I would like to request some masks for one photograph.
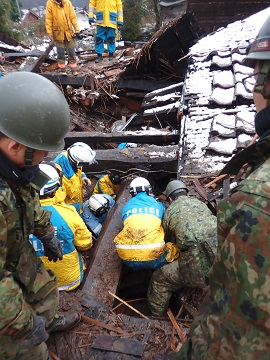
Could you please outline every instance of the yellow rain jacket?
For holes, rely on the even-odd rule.
[[[67,151],[63,151],[62,153],[58,154],[54,161],[55,163],[60,165],[62,169],[63,175],[62,180],[62,184],[65,190],[66,195],[65,202],[66,204],[73,205],[80,215],[83,211],[83,184],[82,179],[86,176],[80,167],[75,173],[67,157]],[[60,196],[58,189],[57,196]]]
[[[93,19],[95,12],[96,16],[96,22],[98,26],[108,27],[116,29],[118,23],[123,24],[123,15],[122,0],[90,0],[89,5],[89,19]]]
[[[109,177],[108,173],[107,175],[102,176],[97,182],[94,188],[93,193],[94,194],[107,194],[113,197],[114,197],[118,194],[120,185],[116,184],[113,184]]]
[[[87,228],[82,219],[73,206],[56,203],[55,197],[40,200],[41,207],[51,212],[51,221],[55,229],[55,234],[61,243],[63,251],[63,259],[56,262],[50,261],[44,255],[43,245],[40,240],[33,235],[30,235],[29,239],[38,255],[43,262],[46,268],[52,270],[57,277],[59,290],[71,291],[79,286],[83,279],[83,274],[85,270],[85,266],[83,258],[79,251],[85,251],[90,249],[92,245],[92,234]]]
[[[165,243],[164,238],[164,231],[162,225],[162,219],[164,211],[164,205],[145,193],[144,191],[129,200],[122,210],[123,230],[115,237],[114,241],[118,255],[122,260],[136,262],[156,260],[164,254],[166,250],[168,250],[166,258],[167,263],[179,258],[179,249],[174,243]]]
[[[74,33],[80,31],[76,14],[74,9],[70,0],[62,0],[63,8],[58,3],[53,0],[48,0],[46,6],[46,15],[45,19],[46,31],[48,36],[52,37],[57,42],[63,42],[65,38],[69,41],[72,39]]]

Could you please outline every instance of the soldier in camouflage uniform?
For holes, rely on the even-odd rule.
[[[244,164],[248,163],[249,167],[246,178],[236,187],[232,191],[229,197],[219,202],[218,217],[218,254],[210,275],[210,289],[191,328],[188,341],[184,344],[179,354],[167,357],[173,359],[189,359],[212,360],[221,359],[252,360],[256,359],[269,360],[270,339],[270,193],[270,76],[270,16],[261,29],[243,64],[253,67],[256,80],[256,84],[253,90],[253,96],[257,112],[255,119],[255,129],[261,139],[233,157],[221,172],[225,174],[236,174]]]
[[[180,250],[180,255],[179,259],[172,262],[155,271],[152,276],[148,289],[147,300],[150,311],[155,316],[161,316],[166,314],[172,293],[182,288],[205,288],[208,282],[209,272],[216,254],[216,218],[204,203],[195,198],[187,197],[188,190],[183,182],[179,180],[173,180],[166,186],[166,195],[170,205],[166,210],[162,222],[166,237],[166,241],[172,241],[176,243]]]
[[[71,325],[77,322],[78,314],[70,313],[68,317],[56,314],[58,303],[58,292],[56,278],[52,272],[46,270],[28,239],[30,234],[34,233],[43,243],[45,254],[51,260],[56,261],[62,258],[62,252],[60,243],[54,235],[54,228],[50,221],[50,212],[41,208],[37,191],[48,179],[40,173],[38,164],[47,156],[49,150],[56,151],[61,150],[64,145],[64,137],[69,127],[69,108],[63,95],[55,85],[40,75],[23,72],[9,74],[1,79],[0,94],[0,270],[0,359],[43,360],[50,359],[45,341],[49,338],[49,333],[55,330],[60,330],[63,325]]]

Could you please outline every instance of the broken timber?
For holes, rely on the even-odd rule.
[[[121,338],[119,339],[118,337],[105,334],[100,334],[96,339],[92,345],[92,348],[96,348],[96,349],[116,352],[121,353],[128,354],[141,357],[144,351],[145,345],[141,340],[141,342],[136,339],[127,339]]]
[[[74,87],[80,87],[82,86],[87,87],[91,87],[92,83],[91,84],[91,79],[92,75],[85,76],[83,77],[79,77],[58,75],[44,74],[40,74],[43,76],[54,83],[55,83],[58,85],[62,85],[67,86],[65,85],[70,85]]]
[[[96,150],[96,163],[89,165],[85,165],[84,168],[85,173],[90,174],[94,174],[97,172],[104,172],[104,169],[116,169],[126,171],[133,167],[139,167],[152,172],[164,172],[177,173],[177,167],[178,145],[163,146],[147,145],[146,146],[134,148],[128,148],[120,149],[118,148],[106,150]]]
[[[100,234],[97,241],[98,241],[93,258],[87,268],[81,288],[84,293],[91,294],[91,297],[97,301],[101,302],[110,307],[113,307],[114,298],[107,292],[110,291],[115,294],[117,291],[120,280],[122,268],[122,263],[116,252],[114,243],[113,242],[114,237],[122,230],[122,218],[121,214],[123,205],[126,203],[129,197],[129,187],[127,184],[123,184],[117,197],[117,200],[115,204],[110,210],[108,215],[104,223]]]
[[[51,42],[44,52],[45,53],[42,53],[38,59],[34,61],[33,60],[32,58],[29,58],[25,63],[21,70],[21,71],[38,72],[39,69],[41,65],[45,60],[48,56],[50,52],[53,48],[55,43]]]
[[[159,145],[160,144],[165,144],[178,143],[179,139],[179,134],[174,132],[175,133],[169,133],[165,130],[163,135],[160,129],[160,134],[156,133],[155,134],[151,134],[144,132],[136,131],[138,132],[115,132],[111,133],[93,132],[69,132],[65,138],[65,146],[66,148],[78,141],[83,142],[91,146],[94,144],[98,144],[106,142],[113,142],[120,143],[124,142],[137,143],[146,143]]]

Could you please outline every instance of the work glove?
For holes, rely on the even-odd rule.
[[[95,22],[93,18],[89,18],[89,23],[90,25],[94,25]]]
[[[118,28],[123,26],[123,22],[118,22],[117,24]]]
[[[73,38],[79,40],[80,40],[84,37],[80,34],[82,33],[77,32],[79,33],[74,33]]]
[[[55,237],[54,232],[52,232],[48,234],[40,238],[39,238],[43,244],[44,250],[44,255],[49,259],[47,260],[52,261],[56,262],[58,260],[62,260],[63,257],[62,248],[60,241]]]
[[[83,179],[82,177],[83,185],[83,186],[90,187],[91,185],[91,180],[89,178],[85,177]]]
[[[30,349],[37,346],[43,342],[47,341],[49,337],[49,335],[46,330],[47,321],[46,320],[43,316],[41,316],[34,314],[33,316],[32,314],[33,320],[33,327],[29,334],[23,340],[19,341],[19,347],[22,349]]]

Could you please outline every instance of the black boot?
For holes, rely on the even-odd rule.
[[[101,62],[103,59],[102,54],[98,54],[98,56],[95,61],[97,63]]]
[[[55,316],[53,320],[46,329],[47,332],[51,334],[51,333],[59,331],[64,331],[69,330],[76,326],[80,321],[81,317],[79,313],[73,312],[58,312]]]
[[[114,53],[113,55],[113,53],[109,53],[109,60],[112,60],[113,58]]]

